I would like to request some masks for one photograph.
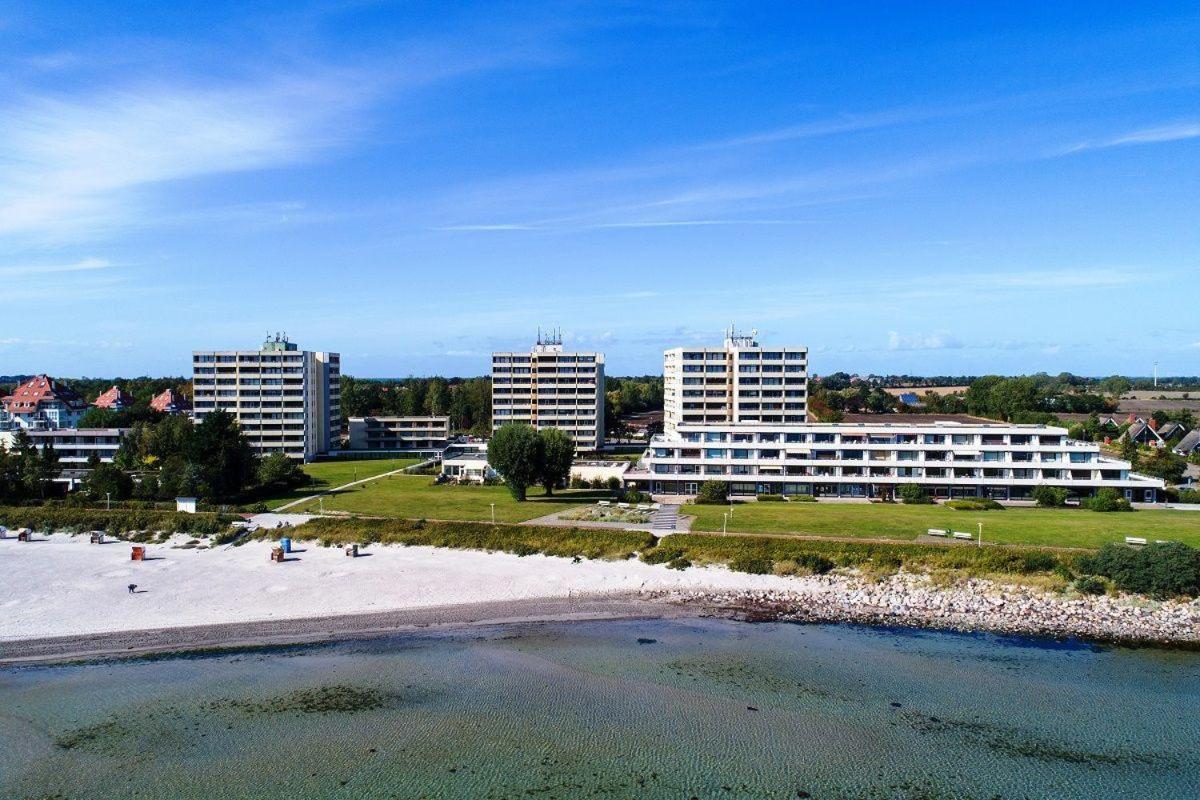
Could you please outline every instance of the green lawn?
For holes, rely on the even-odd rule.
[[[474,521],[489,521],[492,517],[490,504],[495,503],[496,522],[521,522],[607,497],[609,493],[586,490],[559,491],[551,498],[545,497],[540,489],[531,489],[528,501],[516,503],[505,486],[473,486],[435,485],[430,475],[396,475],[385,477],[323,498],[324,511],[343,511],[376,516]],[[291,510],[310,512],[317,511],[321,504],[311,501]]]
[[[1009,508],[998,511],[976,512],[958,511],[939,505],[816,503],[755,503],[736,504],[728,531],[911,540],[933,527],[975,533],[978,521],[983,523],[984,542],[1070,547],[1097,547],[1106,542],[1122,542],[1127,535],[1178,541],[1200,547],[1200,511],[1143,510],[1125,513],[1099,513],[1076,509]],[[696,516],[693,531],[721,531],[726,505],[688,505],[680,513]]]
[[[303,465],[303,470],[315,480],[312,485],[300,488],[266,501],[267,506],[273,509],[285,503],[311,495],[317,492],[346,484],[355,480],[370,477],[419,463],[417,459],[369,459],[316,462]]]

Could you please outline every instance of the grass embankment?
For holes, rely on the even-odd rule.
[[[416,458],[396,458],[394,459],[369,459],[343,460],[311,463],[303,465],[303,471],[312,478],[312,483],[264,501],[268,508],[274,509],[286,503],[355,481],[376,476],[420,463]]]
[[[537,553],[555,556],[622,560],[639,554],[645,562],[701,565],[724,564],[735,570],[752,573],[825,572],[835,567],[858,568],[877,574],[893,573],[902,568],[916,572],[952,571],[961,576],[1033,575],[1060,576],[1074,567],[1076,556],[1031,548],[983,548],[859,542],[835,542],[762,536],[718,537],[678,533],[657,542],[649,532],[453,522],[321,518],[287,532],[292,536],[302,535],[328,546],[375,543],[429,546],[504,552],[526,555]],[[261,530],[254,535],[269,539],[278,538],[280,530]]]
[[[520,555],[544,554],[554,556],[596,559],[623,560],[654,546],[654,537],[645,532],[530,526],[507,524],[493,525],[485,523],[379,519],[346,519],[318,518],[297,529],[287,529],[287,534],[317,540],[324,546],[379,543],[505,552]],[[258,530],[254,536],[269,539],[279,538],[281,530]]]
[[[119,509],[114,510],[55,507],[0,507],[0,524],[12,529],[24,527],[43,532],[72,532],[103,531],[115,535],[144,531],[161,531],[199,535],[217,534],[228,530],[230,523],[239,518],[233,515],[204,512],[192,514],[153,510]]]
[[[1176,541],[1200,547],[1200,512],[1161,510],[1141,510],[1130,513],[1100,513],[1079,509],[1050,509],[1012,506],[1003,510],[981,512],[959,511],[940,505],[829,503],[752,503],[737,504],[727,526],[730,532],[769,533],[820,536],[891,539],[910,542],[931,528],[977,533],[977,523],[982,522],[984,542],[1049,547],[1098,548],[1108,542],[1123,542],[1125,535]],[[687,505],[681,513],[696,516],[693,531],[721,532],[724,513],[729,510],[728,505]]]
[[[531,489],[526,502],[516,502],[505,486],[481,486],[437,485],[431,476],[398,474],[386,477],[325,496],[321,501],[312,500],[289,510],[296,512],[315,512],[322,506],[326,512],[333,511],[364,515],[414,519],[429,519],[491,522],[491,505],[495,503],[495,518],[497,522],[522,522],[571,507],[612,497],[609,492],[594,490],[562,490],[549,497],[539,489]]]

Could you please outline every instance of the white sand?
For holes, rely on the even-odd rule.
[[[40,535],[37,542],[0,541],[0,641],[157,628],[400,610],[457,604],[666,589],[721,590],[751,589],[802,590],[803,579],[745,575],[720,568],[673,570],[632,560],[620,562],[588,561],[574,564],[568,559],[419,547],[373,546],[366,557],[348,558],[341,549],[299,543],[291,561],[282,564],[269,561],[270,543],[256,541],[237,547],[202,550],[175,549],[167,544],[147,546],[149,561],[131,562],[129,542],[90,545],[86,536]],[[126,592],[130,582],[139,586],[136,595]]]

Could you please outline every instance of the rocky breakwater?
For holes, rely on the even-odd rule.
[[[702,606],[708,611],[754,621],[778,620],[912,626],[956,630],[1083,638],[1101,641],[1187,645],[1200,645],[1200,601],[1154,601],[1134,596],[1081,596],[999,584],[974,578],[949,587],[935,585],[926,576],[901,574],[873,582],[849,575],[831,575],[789,579],[795,586],[784,589],[736,591],[665,590],[645,593],[653,599]]]

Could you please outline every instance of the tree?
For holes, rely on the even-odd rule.
[[[1177,484],[1182,481],[1186,466],[1186,460],[1182,457],[1175,454],[1166,448],[1158,448],[1149,456],[1143,460],[1137,470],[1143,474],[1159,478],[1170,484]]]
[[[1121,441],[1121,455],[1122,459],[1129,462],[1132,469],[1136,469],[1139,461],[1139,450],[1137,442],[1127,433]]]
[[[1033,491],[1033,498],[1038,506],[1043,507],[1061,507],[1065,505],[1069,493],[1067,489],[1058,487],[1044,486],[1038,486]]]
[[[900,485],[899,492],[901,500],[904,504],[927,504],[931,502],[929,495],[925,488],[919,484],[911,483]]]
[[[130,476],[118,467],[111,463],[97,463],[90,471],[83,484],[84,490],[89,498],[96,501],[104,499],[122,500],[127,499],[133,494],[133,482]]]
[[[500,426],[488,444],[488,462],[504,479],[514,499],[521,502],[526,499],[528,487],[539,481],[541,475],[544,457],[543,440],[531,426],[511,423]]]
[[[548,496],[552,494],[554,487],[567,484],[575,456],[575,446],[571,437],[562,431],[554,428],[548,428],[538,432],[542,442],[542,451],[541,468],[538,480],[544,488]]]
[[[258,468],[257,479],[260,488],[274,491],[289,489],[304,485],[310,479],[298,463],[283,453],[272,453],[261,460]]]
[[[722,504],[727,502],[729,486],[725,481],[714,481],[710,480],[703,483],[700,487],[695,502],[698,504]]]
[[[194,469],[199,480],[199,494],[214,500],[227,500],[235,498],[246,490],[257,477],[258,460],[233,415],[219,409],[207,415],[201,423],[195,426],[187,446],[186,458],[190,467]]]

